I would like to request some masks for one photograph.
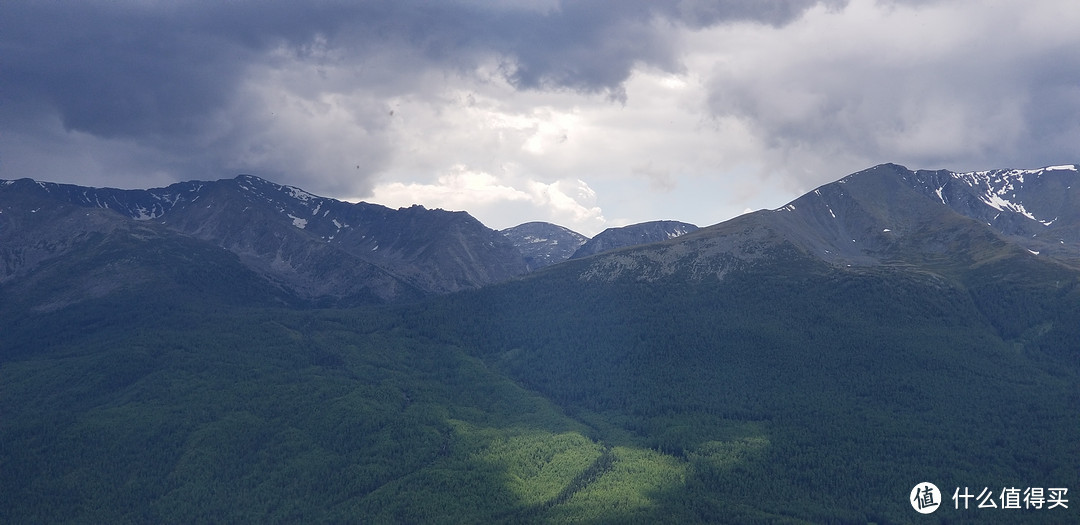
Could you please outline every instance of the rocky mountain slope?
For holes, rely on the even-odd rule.
[[[585,274],[590,278],[612,278],[628,270],[645,280],[686,270],[693,278],[720,277],[732,269],[751,265],[779,250],[792,250],[837,267],[867,267],[882,266],[944,272],[1004,257],[1041,257],[1054,262],[1080,268],[1080,219],[1073,181],[1080,181],[1074,167],[1060,167],[1037,170],[1007,170],[970,174],[946,172],[912,171],[897,165],[887,164],[861,171],[820,187],[779,208],[750,213],[661,244],[622,251],[595,260]]]
[[[561,226],[545,222],[536,221],[522,224],[501,231],[520,251],[531,271],[569,259],[579,247],[589,239],[585,236]]]
[[[236,255],[243,264],[276,285],[304,299],[318,302],[343,303],[394,301],[477,287],[524,273],[527,265],[511,242],[466,213],[424,209],[419,206],[397,210],[366,203],[354,204],[316,196],[297,188],[275,184],[253,176],[245,175],[211,182],[186,182],[151,190],[116,190],[22,180],[0,182],[0,228],[5,234],[0,251],[4,261],[0,282],[34,271],[46,260],[69,252],[85,235],[139,226],[155,227],[212,244]]]
[[[621,227],[607,229],[586,242],[570,257],[574,259],[585,257],[599,253],[626,247],[665,241],[697,230],[699,228],[692,224],[676,221],[663,220],[647,222]]]
[[[1039,257],[1080,268],[1080,199],[1076,165],[1029,170],[998,170],[982,172],[915,171],[885,163],[818,188],[780,208],[747,214],[704,229],[676,221],[657,221],[609,229],[590,239],[553,224],[535,222],[496,232],[465,213],[412,207],[394,210],[378,205],[337,201],[247,175],[211,182],[186,182],[151,190],[116,190],[22,180],[0,182],[0,285],[21,279],[23,288],[59,257],[86,252],[123,254],[101,248],[100,242],[151,238],[168,239],[169,246],[199,241],[226,252],[238,265],[257,275],[271,295],[290,295],[315,304],[348,304],[399,301],[484,286],[562,261],[635,246],[594,260],[583,274],[590,279],[612,279],[628,271],[646,280],[685,270],[694,278],[723,275],[731,269],[749,265],[777,249],[792,249],[838,267],[907,267],[942,272],[1001,257]],[[96,255],[97,276],[69,289],[84,288],[87,294],[103,293],[132,280],[107,276],[106,268],[120,268]],[[73,292],[46,302],[55,305],[76,299]]]
[[[1061,165],[1029,170],[1008,169],[963,173],[955,173],[944,171],[917,171],[905,176],[904,180],[927,195],[931,195],[961,215],[984,222],[998,233],[1037,254],[1080,263],[1080,190],[1077,165]]]

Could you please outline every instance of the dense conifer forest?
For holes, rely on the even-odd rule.
[[[841,269],[787,255],[712,281],[677,274],[649,281],[628,276],[601,283],[577,279],[583,263],[568,263],[506,284],[399,306],[329,310],[247,305],[215,295],[131,291],[48,312],[4,316],[0,346],[0,522],[9,523],[355,522],[360,523],[818,523],[999,522],[1058,523],[1075,520],[1080,502],[1067,509],[953,509],[952,488],[1080,487],[1080,376],[1080,290],[1075,271],[1049,264],[1027,268],[1007,259],[948,277],[888,268]],[[906,496],[921,481],[933,481],[945,492],[941,510],[927,518],[914,513]]]

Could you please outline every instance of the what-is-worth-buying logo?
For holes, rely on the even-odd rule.
[[[1048,510],[1055,509],[1064,510],[1069,508],[1067,495],[1068,488],[1061,487],[1050,488],[1036,487],[1003,487],[998,491],[985,486],[976,495],[970,487],[957,487],[952,495],[953,508],[957,510],[979,509]],[[908,500],[914,510],[922,514],[930,514],[939,509],[943,502],[943,495],[937,486],[929,482],[921,482],[911,490]]]

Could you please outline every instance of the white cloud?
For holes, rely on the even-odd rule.
[[[373,194],[375,201],[389,205],[406,206],[413,203],[423,203],[430,206],[454,210],[467,210],[471,207],[506,201],[525,201],[532,200],[530,194],[502,183],[494,176],[485,172],[473,171],[462,165],[455,165],[447,172],[438,176],[435,184],[393,182],[375,187]]]
[[[532,220],[544,220],[562,225],[588,235],[596,234],[605,224],[601,209],[595,205],[596,194],[584,181],[571,179],[548,183],[517,177],[508,170],[503,173],[504,180],[489,173],[470,169],[463,165],[457,165],[438,176],[433,183],[404,182],[390,182],[378,185],[373,189],[371,201],[393,207],[402,207],[417,203],[433,208],[468,211],[491,228],[502,229]]]
[[[591,236],[596,233],[606,224],[600,208],[594,205],[596,201],[596,192],[580,179],[558,180],[549,184],[534,181],[530,181],[529,186],[534,203],[549,210],[548,217],[568,217],[567,223],[579,229],[581,233]]]
[[[738,214],[747,204],[741,199],[757,185],[747,183],[745,165],[757,149],[739,120],[708,118],[706,87],[697,73],[674,74],[657,70],[636,70],[625,85],[626,101],[618,103],[600,94],[583,94],[571,91],[518,91],[489,68],[465,74],[441,76],[441,90],[420,96],[400,95],[387,102],[394,112],[385,142],[393,149],[392,157],[370,193],[353,193],[357,198],[394,206],[412,204],[468,210],[491,226],[506,227],[532,220],[550,220],[590,235],[606,227],[659,219],[679,219],[708,225]],[[495,205],[521,199],[527,193],[530,201],[515,206]]]

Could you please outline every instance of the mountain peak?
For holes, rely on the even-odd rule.
[[[234,177],[234,180],[238,181],[260,183],[268,183],[269,181],[255,175],[242,173]]]
[[[577,259],[595,254],[620,248],[669,240],[695,231],[699,229],[696,225],[679,221],[667,220],[645,222],[622,227],[608,228],[585,243],[573,254],[572,259]]]
[[[1076,247],[1080,242],[1080,190],[1077,165],[1059,165],[1033,169],[1002,169],[967,172],[954,172],[946,170],[911,170],[896,164],[883,164],[847,176],[833,183],[824,185],[776,210],[783,212],[795,212],[819,234],[827,232],[834,237],[830,254],[845,253],[845,262],[874,262],[878,257],[865,258],[867,254],[899,242],[903,234],[918,234],[920,230],[941,227],[940,221],[953,221],[949,214],[975,221],[1032,253],[1059,256],[1066,260],[1077,261]]]
[[[582,274],[583,278],[609,280],[623,274],[649,280],[685,269],[692,278],[721,277],[733,269],[752,266],[769,257],[802,257],[836,267],[862,267],[919,268],[923,271],[952,274],[989,261],[1004,259],[1048,258],[1072,267],[1080,267],[1080,182],[1075,164],[1027,170],[1009,169],[967,173],[921,170],[915,172],[897,164],[881,164],[821,186],[779,208],[747,214],[707,228],[691,236],[664,245],[619,252],[619,256],[599,257]]]
[[[228,180],[184,182],[149,190],[123,190],[38,182],[29,180],[0,184],[0,196],[11,202],[11,209],[40,217],[60,215],[49,210],[66,210],[67,215],[91,216],[78,208],[101,209],[110,221],[102,228],[132,220],[142,222],[144,227],[230,251],[247,267],[274,284],[304,299],[341,304],[403,300],[481,286],[525,273],[527,266],[510,241],[463,212],[432,211],[418,206],[397,210],[366,203],[349,203],[315,195],[296,187],[278,184],[252,175],[243,174]],[[0,250],[32,254],[19,258],[18,272],[35,272],[41,262],[76,249],[70,225],[39,225],[63,240],[64,250],[53,250],[46,241],[6,246],[0,238]]]
[[[1080,260],[1075,249],[1080,241],[1080,177],[1076,164],[1051,166],[1034,169],[1002,169],[967,172],[931,171],[919,170],[906,178],[910,186],[926,196],[960,214],[985,224],[998,233],[1034,253],[1059,256],[1072,261]]]
[[[550,223],[536,221],[521,224],[501,231],[521,252],[530,269],[534,270],[560,262],[564,261],[571,257],[578,248],[586,242],[588,238],[567,228]]]
[[[279,199],[284,195],[295,201],[306,203],[312,203],[325,199],[297,187],[279,184],[269,181],[253,175],[242,174],[233,179],[240,188],[244,190],[270,200]]]

